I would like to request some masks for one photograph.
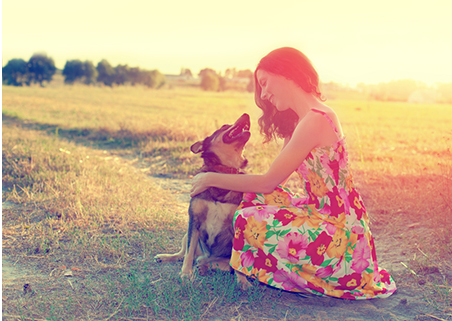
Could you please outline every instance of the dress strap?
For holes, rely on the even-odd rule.
[[[328,114],[323,111],[315,109],[311,109],[311,111],[317,112],[323,115],[327,120],[328,121],[335,132],[337,134],[338,138],[341,138],[340,133],[337,128],[335,124],[332,119],[328,116]]]

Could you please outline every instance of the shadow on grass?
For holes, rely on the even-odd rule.
[[[50,136],[52,135],[68,139],[79,144],[87,145],[88,144],[94,147],[113,149],[120,149],[143,146],[149,141],[162,142],[179,142],[194,141],[196,137],[187,136],[186,133],[179,133],[175,130],[168,128],[161,127],[144,131],[134,130],[121,125],[119,130],[115,130],[106,127],[94,128],[61,128],[59,125],[42,123],[30,120],[25,120],[13,115],[2,113],[2,122],[27,129],[31,129],[45,132]]]
[[[202,165],[197,157],[191,157],[189,150],[190,145],[198,138],[179,130],[175,127],[171,128],[160,127],[142,131],[131,129],[124,126],[118,130],[103,127],[97,128],[62,128],[57,125],[22,119],[14,115],[9,115],[3,112],[2,117],[2,123],[5,125],[15,126],[24,130],[33,130],[41,132],[48,136],[72,142],[78,145],[100,150],[108,150],[118,156],[125,156],[129,155],[141,160],[135,165],[152,176],[171,178],[185,178],[189,175],[193,175],[197,169]]]

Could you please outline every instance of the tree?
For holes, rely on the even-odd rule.
[[[237,73],[235,66],[234,68],[227,68],[225,72],[225,78],[235,78]]]
[[[114,82],[118,85],[123,85],[127,82],[129,81],[129,67],[126,65],[119,65],[113,68],[115,73],[115,78]]]
[[[207,73],[211,73],[215,75],[216,75],[216,73],[213,69],[209,68],[205,68],[203,69],[199,72],[198,77],[203,78]]]
[[[88,85],[93,84],[95,83],[98,76],[98,72],[91,61],[85,61],[83,64],[84,78],[83,82]]]
[[[40,86],[43,87],[43,82],[45,81],[50,82],[52,79],[56,71],[56,68],[53,59],[49,57],[45,54],[39,53],[35,53],[30,59],[28,63],[28,83],[33,82],[39,82]]]
[[[28,68],[27,64],[24,60],[19,58],[20,59],[11,59],[2,69],[2,76],[3,82],[7,84],[5,85],[21,86],[25,83],[27,83],[28,73]]]
[[[115,82],[115,71],[107,60],[103,59],[103,60],[99,62],[96,68],[98,73],[97,81],[101,82],[108,86],[112,87],[114,80]]]
[[[76,80],[81,80],[84,75],[84,64],[79,60],[69,60],[71,61],[67,61],[65,65],[62,73],[64,77],[65,77],[64,82],[68,84],[73,84]]]
[[[203,90],[210,91],[217,91],[219,90],[220,82],[219,77],[213,72],[204,72],[202,76],[201,83],[201,87]]]
[[[193,75],[190,69],[186,68],[181,68],[180,76],[184,76],[188,78],[193,78]]]
[[[246,89],[249,92],[254,92],[255,90],[255,82],[254,75],[250,77]]]
[[[166,82],[166,80],[163,74],[162,74],[157,70],[153,70],[151,71],[143,71],[142,74],[143,84],[151,88],[157,88],[157,89],[163,86]]]
[[[377,100],[384,101],[407,101],[411,93],[417,89],[419,84],[415,80],[407,79],[403,79],[401,80],[393,80],[389,82],[385,83],[380,83],[371,87],[370,96]]]
[[[226,77],[218,76],[217,76],[219,84],[218,87],[218,91],[225,91],[226,89],[226,81],[227,83]]]
[[[253,72],[249,69],[245,69],[247,70],[242,70],[238,71],[236,77],[241,78],[250,78],[254,76]]]
[[[438,98],[439,102],[446,103],[452,103],[452,83],[438,83],[437,86]]]
[[[96,80],[98,73],[92,62],[90,61],[81,62],[80,60],[72,60],[66,62],[65,66],[62,73],[65,78],[64,82],[68,84],[72,84],[76,81],[82,81],[83,83],[88,85],[96,82]]]
[[[130,81],[132,86],[143,82],[142,79],[142,74],[141,70],[137,67],[133,67],[135,68],[130,68],[128,71],[128,78]]]

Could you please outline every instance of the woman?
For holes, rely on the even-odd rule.
[[[378,267],[374,243],[369,227],[369,220],[362,200],[355,188],[350,171],[345,142],[339,121],[333,110],[324,104],[320,93],[318,75],[308,58],[298,50],[286,47],[272,51],[259,62],[255,72],[255,102],[264,112],[258,123],[266,141],[279,137],[284,139],[283,148],[266,173],[262,175],[238,175],[214,173],[205,173],[195,176],[192,183],[192,197],[210,187],[215,187],[244,192],[244,197],[235,214],[234,223],[235,233],[231,261],[233,268],[266,284],[285,290],[297,292],[307,292],[322,296],[326,295],[346,299],[364,299],[388,297],[395,292],[396,286],[389,273]],[[282,185],[295,170],[299,176],[305,193],[299,197]]]

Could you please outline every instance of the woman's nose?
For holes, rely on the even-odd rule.
[[[264,88],[261,87],[261,98],[262,100],[266,100],[267,98],[267,93]]]

